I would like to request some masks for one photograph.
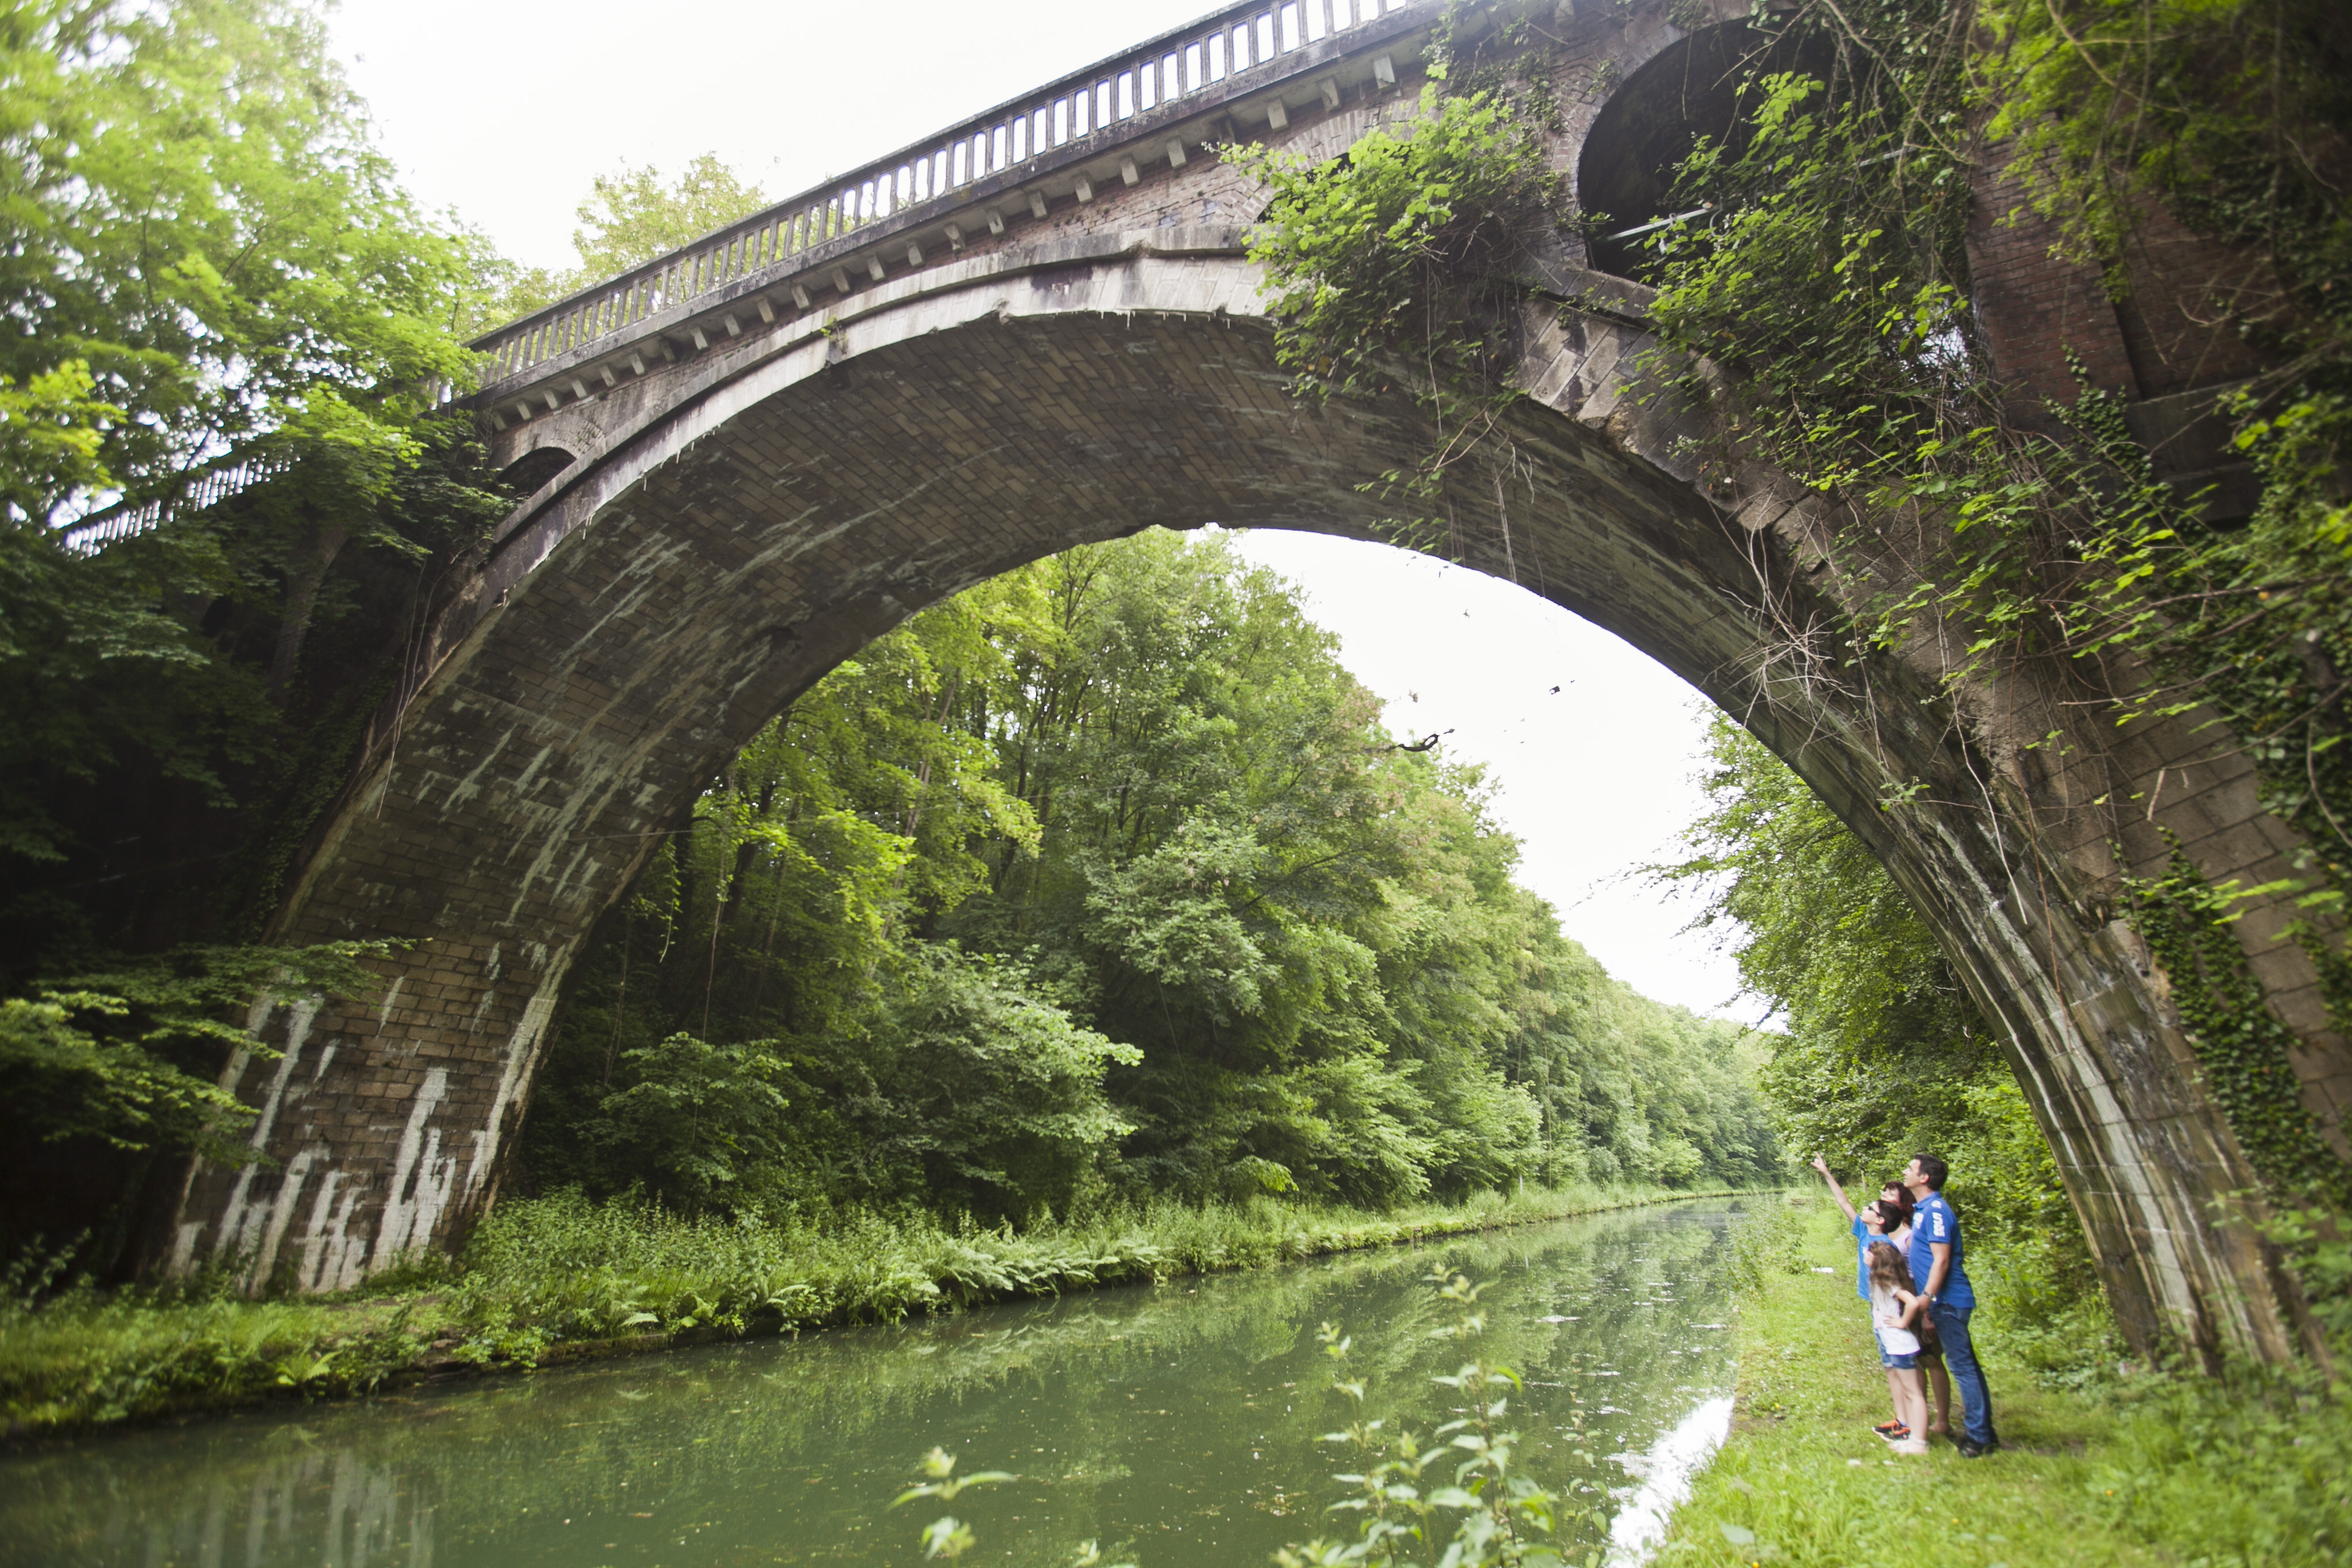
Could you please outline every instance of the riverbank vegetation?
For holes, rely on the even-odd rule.
[[[16,1436],[280,1399],[350,1396],[412,1380],[656,1350],[669,1345],[950,1312],[984,1303],[1230,1271],[1706,1195],[1701,1192],[1591,1186],[1482,1193],[1459,1204],[1406,1204],[1377,1212],[1256,1197],[1239,1203],[1160,1201],[1100,1208],[1085,1219],[984,1228],[911,1208],[771,1219],[752,1213],[688,1218],[641,1201],[594,1203],[576,1191],[500,1205],[459,1258],[381,1277],[350,1297],[254,1299],[228,1270],[147,1291],[66,1284],[34,1254],[18,1260],[0,1301],[0,1431]]]
[[[1853,1247],[1843,1218],[1823,1196],[1812,1196],[1742,1252],[1748,1270],[1734,1332],[1738,1370],[1733,1434],[1675,1517],[1657,1563],[1748,1568],[1759,1562],[1826,1568],[1920,1555],[2023,1568],[2210,1563],[2261,1568],[2346,1562],[2352,1550],[2352,1426],[2315,1375],[2263,1375],[2240,1367],[2228,1379],[2170,1376],[2143,1369],[2084,1386],[2056,1387],[2014,1373],[1999,1329],[1988,1327],[1979,1347],[1988,1352],[2003,1449],[1988,1459],[1969,1462],[1940,1443],[1924,1458],[1895,1458],[1869,1428],[1886,1417],[1886,1387],[1866,1316],[1853,1293]]]

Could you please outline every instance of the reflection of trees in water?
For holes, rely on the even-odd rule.
[[[1293,1535],[1318,1531],[1328,1495],[1317,1438],[1344,1419],[1312,1331],[1321,1320],[1339,1322],[1355,1341],[1349,1374],[1369,1384],[1365,1409],[1425,1432],[1447,1416],[1429,1377],[1459,1364],[1465,1347],[1431,1333],[1452,1321],[1423,1281],[1437,1267],[1463,1271],[1484,1283],[1485,1354],[1519,1370],[1531,1384],[1513,1408],[1527,1462],[1556,1485],[1621,1485],[1612,1452],[1644,1445],[1729,1369],[1689,1324],[1727,1316],[1720,1207],[1640,1211],[1242,1275],[1097,1293],[887,1330],[859,1330],[615,1363],[467,1388],[120,1435],[10,1461],[0,1524],[29,1562],[221,1565],[322,1562],[331,1568],[430,1568],[437,1512],[444,1561],[480,1555],[591,1563],[604,1541],[646,1538],[718,1549],[721,1536],[695,1541],[694,1525],[755,1531],[754,1512],[805,1544],[874,1520],[898,1470],[935,1439],[967,1442],[967,1462],[1021,1470],[1038,1505],[995,1539],[1022,1555],[1133,1520],[1139,1502],[1207,1521],[1281,1512]],[[1046,1453],[982,1451],[1018,1441]],[[604,1560],[651,1563],[632,1547]]]

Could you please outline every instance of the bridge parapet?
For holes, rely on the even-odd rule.
[[[1393,89],[1439,10],[1433,0],[1244,0],[1016,98],[475,340],[486,364],[477,402],[498,427],[546,415],[648,372],[654,363],[740,335],[752,314],[764,325],[782,313],[803,313],[1048,216],[1055,204],[1090,204],[1097,185],[1137,183],[1152,166],[1182,167],[1202,130],[1285,129],[1293,108],[1337,109],[1346,94]]]

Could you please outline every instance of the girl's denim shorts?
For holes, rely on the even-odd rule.
[[[1918,1368],[1919,1353],[1890,1354],[1882,1349],[1881,1355],[1882,1365],[1886,1368],[1903,1370],[1915,1370]]]

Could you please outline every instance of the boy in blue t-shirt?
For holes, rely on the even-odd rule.
[[[1834,1199],[1849,1221],[1851,1233],[1856,1243],[1857,1263],[1857,1293],[1866,1303],[1870,1299],[1867,1261],[1867,1252],[1870,1241],[1885,1238],[1884,1233],[1872,1229],[1867,1219],[1857,1211],[1844,1190],[1827,1166],[1823,1156],[1817,1155],[1811,1164],[1826,1182]],[[1888,1181],[1880,1188],[1879,1198],[1884,1202],[1909,1207],[1908,1197],[1899,1181]]]
[[[1915,1155],[1904,1172],[1904,1185],[1916,1200],[1907,1260],[1917,1291],[1930,1300],[1929,1312],[1951,1380],[1958,1385],[1965,1409],[1963,1436],[1956,1446],[1962,1458],[1975,1458],[1998,1448],[1988,1386],[1969,1337],[1969,1322],[1975,1302],[1964,1263],[1960,1222],[1941,1191],[1949,1172],[1945,1161],[1930,1154]]]

